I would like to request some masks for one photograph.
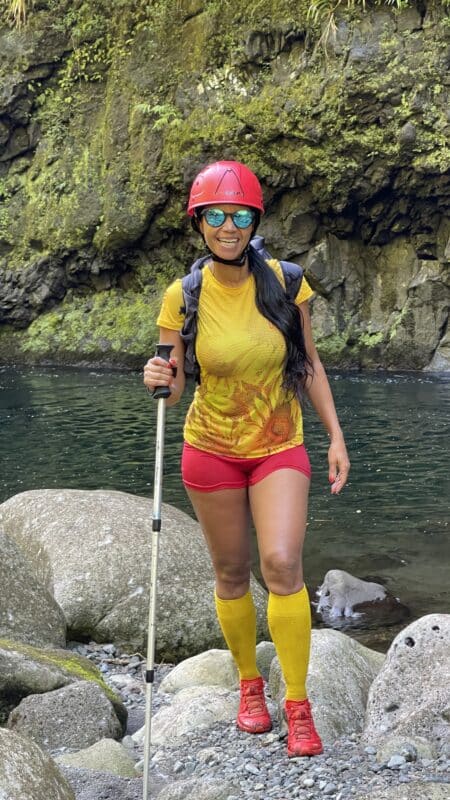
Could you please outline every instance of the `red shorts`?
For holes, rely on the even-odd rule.
[[[255,484],[276,470],[286,468],[298,470],[311,479],[311,469],[308,455],[304,445],[296,446],[271,455],[254,458],[241,458],[224,456],[207,452],[194,447],[185,442],[183,449],[181,465],[182,477],[185,486],[198,491],[210,492],[225,489],[246,487]]]

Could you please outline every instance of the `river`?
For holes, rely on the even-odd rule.
[[[319,585],[328,569],[339,568],[363,578],[380,580],[411,609],[412,619],[430,612],[450,612],[449,551],[449,487],[450,377],[377,373],[332,374],[330,380],[348,445],[352,467],[350,481],[340,497],[331,496],[327,482],[326,435],[311,409],[305,409],[305,440],[314,469],[305,557],[305,574],[309,586]],[[0,369],[0,502],[21,491],[42,488],[114,489],[146,496],[152,495],[155,422],[155,405],[143,388],[140,374],[69,369],[4,367]],[[180,405],[167,411],[166,448],[163,500],[193,515],[180,479],[179,470],[183,419],[189,402],[188,394]]]

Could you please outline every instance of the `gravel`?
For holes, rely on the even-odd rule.
[[[324,754],[311,758],[287,759],[285,742],[278,737],[278,724],[274,719],[274,729],[271,733],[255,736],[239,732],[234,724],[218,723],[207,730],[195,730],[183,736],[178,746],[159,746],[151,752],[151,800],[164,789],[180,781],[193,781],[218,787],[217,794],[211,793],[211,798],[265,800],[322,800],[354,800],[360,795],[391,786],[417,781],[450,782],[450,761],[446,753],[436,760],[419,758],[408,762],[403,754],[393,754],[387,763],[376,763],[376,747],[361,744],[359,734],[346,735],[326,747]],[[142,770],[143,747],[136,746],[130,735],[144,725],[145,703],[145,686],[142,675],[145,662],[140,654],[119,652],[112,644],[103,645],[71,643],[70,647],[93,661],[102,671],[104,678],[121,697],[129,712],[127,737],[122,741],[137,764],[137,770]],[[88,771],[64,767],[63,771],[72,786],[78,800],[142,800],[142,779],[128,779],[89,771],[90,779],[85,776]],[[157,691],[160,682],[172,667],[169,663],[157,666],[153,694],[153,714],[170,701],[171,697]],[[187,791],[185,800],[190,800],[191,794]]]

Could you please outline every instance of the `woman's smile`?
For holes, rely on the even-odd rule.
[[[227,215],[222,225],[218,228],[209,225],[206,219],[202,217],[200,223],[200,227],[206,243],[212,252],[216,252],[226,258],[237,258],[247,246],[251,237],[253,229],[253,224],[247,228],[239,229],[234,223],[230,215],[243,208],[242,206],[231,204],[218,204],[217,208],[224,211]]]

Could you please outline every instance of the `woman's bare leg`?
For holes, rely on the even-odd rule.
[[[306,529],[309,487],[310,483],[309,478],[301,472],[293,469],[280,469],[272,473],[249,489],[250,506],[256,530],[263,578],[269,591],[279,595],[288,595],[301,590],[303,583],[302,552]]]
[[[272,725],[264,697],[264,685],[256,663],[256,611],[249,588],[251,560],[250,533],[250,516],[247,489],[227,489],[209,493],[192,491],[188,493],[208,544],[216,576],[216,609],[222,632],[239,670],[241,696],[236,726],[249,733],[261,733],[269,731]]]
[[[309,480],[303,473],[289,468],[273,472],[250,489],[250,501],[259,544],[262,574],[269,590],[268,613],[269,627],[277,652],[286,683],[286,700],[302,701],[306,699],[306,681],[309,659],[311,632],[311,618],[308,594],[303,581],[302,552],[306,526]]]
[[[247,488],[240,489],[227,489],[211,492],[200,492],[186,489],[206,540],[211,557],[216,579],[216,592],[221,599],[233,599],[243,596],[249,589],[251,562],[250,527],[250,517]]]

